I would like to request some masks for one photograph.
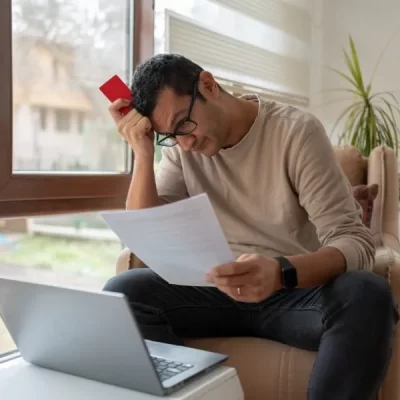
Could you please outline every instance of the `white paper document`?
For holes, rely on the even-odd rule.
[[[105,221],[127,247],[150,268],[167,281],[172,284],[200,286],[211,286],[211,284],[205,281],[205,275],[210,269],[218,265],[234,261],[234,257],[207,195],[203,194],[180,201],[148,209],[124,211],[102,212],[101,214]]]

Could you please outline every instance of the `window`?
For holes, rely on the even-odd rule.
[[[131,176],[131,152],[119,135],[108,113],[108,102],[97,88],[112,75],[117,74],[125,81],[129,81],[133,66],[153,53],[152,3],[141,0],[119,0],[111,3],[103,0],[95,2],[83,2],[76,0],[57,1],[57,7],[52,7],[52,1],[5,0],[0,3],[0,31],[2,55],[0,59],[0,132],[0,217],[65,212],[76,212],[124,207]],[[56,117],[53,109],[72,109],[85,112],[85,135],[56,135]],[[60,90],[56,90],[46,77],[51,72],[52,60],[56,55],[66,73],[60,74],[60,79],[67,80]],[[42,121],[34,123],[36,107],[44,107],[48,110],[46,119],[47,135],[40,135]],[[64,118],[59,118],[59,126],[67,123]],[[52,170],[53,165],[65,167]],[[77,170],[70,172],[75,164]],[[13,98],[13,104],[8,100]]]
[[[57,109],[56,108],[54,112],[55,114],[55,119],[56,131],[59,132],[63,133],[70,132],[71,130],[71,116],[72,112],[69,110]]]
[[[131,40],[126,38],[127,25],[131,7],[126,0],[119,0],[110,5],[103,0],[98,2],[98,7],[92,2],[83,2],[76,0],[55,0],[45,3],[23,0],[12,0],[13,81],[14,105],[19,107],[20,112],[14,115],[14,125],[13,140],[15,144],[13,166],[14,171],[18,172],[30,165],[29,172],[33,173],[39,164],[41,171],[50,171],[48,166],[58,159],[60,152],[65,158],[74,159],[90,158],[91,162],[84,161],[88,172],[107,171],[118,175],[116,179],[123,182],[130,170],[127,147],[117,133],[113,122],[108,113],[108,103],[97,87],[114,74],[120,75],[122,79],[129,80],[132,67],[132,49]],[[30,108],[38,103],[50,109],[49,118],[49,133],[53,133],[53,137],[44,138],[37,134],[35,124],[30,122],[33,116]],[[84,112],[91,115],[88,138],[79,140],[74,137],[55,135],[55,134],[72,132],[72,115],[76,112]],[[40,154],[40,159],[32,162]],[[107,165],[102,164],[107,157]],[[28,78],[31,73],[33,79]]]
[[[122,249],[122,245],[105,224],[96,211],[124,208],[131,175],[132,158],[130,151],[118,134],[107,110],[108,102],[97,89],[102,83],[116,73],[127,82],[135,65],[153,54],[153,3],[146,0],[117,0],[113,2],[102,0],[82,2],[78,0],[5,0],[0,2],[0,101],[2,105],[0,109],[0,274],[11,276],[28,276],[34,280],[99,288],[115,273],[116,260]],[[0,317],[0,357],[16,348]],[[64,130],[73,134],[59,134]],[[55,74],[58,80],[54,86]]]

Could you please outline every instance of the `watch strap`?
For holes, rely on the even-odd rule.
[[[281,269],[281,278],[282,286],[286,289],[292,289],[298,286],[297,271],[296,269],[290,261],[286,258],[282,256],[277,256],[279,257],[275,257],[279,264]]]

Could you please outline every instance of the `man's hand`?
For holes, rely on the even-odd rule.
[[[154,159],[154,134],[150,120],[146,117],[142,116],[139,112],[133,109],[126,115],[122,115],[119,111],[121,108],[130,104],[129,100],[118,99],[109,106],[109,111],[115,122],[121,135],[131,147],[135,154],[135,163],[139,158]]]
[[[238,258],[236,262],[215,267],[206,276],[207,281],[216,285],[218,289],[225,293],[237,301],[244,302],[258,303],[264,300],[281,288],[281,276],[279,263],[274,259],[255,254],[244,254]]]

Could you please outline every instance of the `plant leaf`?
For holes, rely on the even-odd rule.
[[[383,96],[380,96],[380,100],[384,102],[386,103],[384,104],[390,104],[390,105],[393,109],[399,113],[400,113],[400,104],[396,102],[395,104],[392,103],[388,101],[385,97],[385,95],[381,95]]]
[[[388,107],[390,115],[382,108],[378,106],[376,106],[376,109],[380,110],[385,116],[392,127],[393,130],[395,131],[399,131],[399,129],[397,125],[396,118],[394,118],[394,115],[392,109],[389,104],[389,106]]]
[[[358,84],[361,91],[366,94],[366,91],[364,85],[363,78],[359,62],[357,51],[353,40],[351,36],[350,35],[349,39],[351,51],[353,62],[353,67],[355,71],[355,75],[356,75],[358,79],[356,81]]]
[[[392,92],[384,92],[383,95],[385,95],[389,96],[394,100],[397,105],[400,105],[400,103],[398,99],[396,97]]]
[[[365,98],[364,94],[361,92],[359,90],[357,83],[350,77],[341,71],[334,68],[328,68],[333,72],[334,72],[342,77],[348,81],[356,90],[359,96],[360,96],[363,98]]]
[[[370,117],[371,119],[370,108],[367,102],[365,105],[366,114],[364,124],[365,133],[364,131],[365,143],[363,148],[361,148],[363,156],[368,156],[369,152],[372,147],[371,132],[371,126]]]
[[[362,113],[357,124],[353,133],[351,134],[353,135],[351,143],[354,146],[361,150],[362,154],[365,154],[365,149],[368,145],[368,140],[369,136],[367,134],[367,129],[365,115],[367,111],[367,107],[364,105]]]
[[[398,128],[397,121],[395,115],[393,111],[393,108],[399,115],[400,118],[400,108],[394,105],[393,105],[385,99],[383,97],[381,100],[384,102],[388,109],[392,120],[397,130]]]
[[[358,107],[363,104],[362,102],[358,102],[346,107],[346,108],[339,116],[335,122],[331,132],[334,133],[337,127],[343,118],[354,108]]]
[[[350,122],[350,124],[349,129],[343,131],[341,138],[347,142],[353,145],[359,140],[358,137],[359,137],[360,123],[362,126],[363,118],[363,117],[365,113],[365,103],[363,103],[357,108],[356,108],[352,111],[354,120]]]
[[[358,88],[360,88],[360,84],[359,77],[356,70],[353,65],[352,61],[349,56],[345,50],[343,50],[344,55],[346,64],[348,69],[349,70],[354,81],[355,82],[357,83]]]
[[[396,104],[400,106],[400,102],[399,101],[393,93],[394,92],[385,91],[387,92],[378,92],[373,95],[369,98],[371,100],[375,98],[376,97],[389,96],[394,100]]]
[[[343,50],[346,69],[344,72],[333,68],[328,68],[347,81],[351,86],[345,89],[330,89],[321,92],[345,92],[357,97],[355,102],[345,107],[334,124],[332,131],[336,132],[338,125],[344,123],[338,142],[345,142],[359,149],[364,156],[368,156],[374,147],[381,145],[385,145],[394,149],[397,156],[400,139],[400,103],[392,91],[380,92],[372,94],[372,78],[368,85],[365,85],[357,51],[353,38],[349,36],[350,51]],[[374,75],[385,50],[389,46],[387,44],[376,65],[373,74]],[[391,41],[395,35],[389,40]],[[399,28],[396,35],[400,30]]]
[[[351,140],[352,133],[354,129],[355,125],[359,120],[360,116],[362,116],[364,108],[360,107],[361,108],[355,108],[350,112],[348,120],[346,121],[345,130],[346,131],[348,136]]]
[[[377,112],[380,114],[380,118],[377,118],[377,124],[379,125],[382,123],[383,123],[384,127],[384,130],[382,126],[382,132],[380,132],[380,144],[386,143],[385,142],[385,137],[388,137],[390,131],[390,127],[388,122],[385,117],[381,114],[380,113],[378,109],[377,108]],[[382,122],[381,121],[382,119]]]
[[[397,113],[400,118],[400,107],[395,104],[390,103],[389,101],[382,97],[382,98],[377,101],[375,101],[378,105],[382,105],[381,103],[385,104],[388,108],[389,106],[393,113],[393,117],[396,121],[396,119],[394,114]]]
[[[380,142],[377,144],[382,144],[394,148],[393,138],[391,132],[391,130],[385,117],[381,116],[381,118],[377,120],[377,126],[379,126],[382,130],[380,133]]]
[[[376,123],[376,127],[377,127],[376,131],[377,139],[377,144],[379,145],[385,142],[385,138],[386,127],[380,120],[378,116]]]
[[[395,149],[397,154],[398,137],[400,133],[395,120],[390,117],[385,110],[378,106],[375,107],[375,108],[385,122],[391,129],[387,130],[386,135],[385,143],[384,143],[393,148],[393,144],[392,146],[390,146],[390,143],[395,143],[396,145]]]
[[[368,152],[368,156],[371,150],[377,146],[377,142],[376,138],[377,134],[376,129],[377,127],[375,114],[373,106],[369,103],[368,109],[369,115],[370,129],[371,141],[370,139],[371,147]]]

